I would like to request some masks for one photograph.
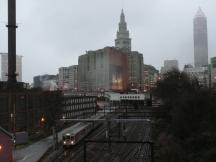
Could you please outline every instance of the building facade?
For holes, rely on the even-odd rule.
[[[79,90],[88,91],[110,90],[119,91],[126,90],[128,87],[128,59],[127,54],[126,54],[122,51],[112,47],[106,47],[104,48],[99,50],[93,51],[89,51],[88,50],[86,54],[80,56],[78,61],[79,63],[78,67],[79,77]]]
[[[193,20],[194,26],[193,25],[194,29],[194,63],[195,67],[208,66],[208,44],[207,27],[207,18],[201,9],[202,8],[199,8],[194,18],[194,22]]]
[[[7,81],[8,67],[8,54],[6,53],[0,53],[1,57],[1,80],[3,81]],[[16,68],[17,80],[18,82],[22,82],[22,56],[18,55],[16,55]]]
[[[43,75],[35,76],[33,79],[33,87],[36,88],[42,88],[44,90],[51,90],[49,91],[57,90],[58,86],[57,88],[57,76],[55,75],[50,75],[47,74]]]
[[[68,73],[69,74],[68,79],[68,83],[69,89],[73,90],[77,90],[78,88],[78,65],[72,65],[74,66],[69,66],[68,69],[69,70]]]
[[[211,75],[211,87],[215,89],[216,87],[216,57],[212,57],[214,58],[211,58],[211,63],[210,67]]]
[[[61,67],[59,68],[58,79],[58,88],[62,90],[77,90],[78,86],[78,65],[71,65],[73,66],[65,67]]]
[[[90,96],[70,95],[66,95],[68,96],[64,96],[62,104],[62,118],[67,119],[78,119],[87,118],[95,114],[97,110],[97,97],[95,96]]]
[[[209,75],[210,77],[209,72],[209,68],[207,67],[194,67],[190,68],[184,68],[184,72],[189,75],[190,78],[193,79],[197,79],[200,86],[207,87],[209,87],[210,80]]]
[[[58,88],[62,90],[68,90],[69,88],[69,68],[67,67],[61,67],[59,68],[58,79]]]
[[[131,51],[128,55],[128,65],[129,81],[129,88],[132,89],[143,89],[143,54],[140,53],[136,51]]]
[[[159,78],[159,72],[160,71],[156,70],[156,68],[151,65],[145,65],[144,63],[143,69],[143,73],[144,87],[144,91],[147,92],[149,91],[156,86],[156,84]]]
[[[178,64],[178,60],[165,60],[164,63],[164,65],[161,69],[161,74],[164,74],[175,69],[178,70],[179,69]]]

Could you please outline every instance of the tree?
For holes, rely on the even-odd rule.
[[[44,122],[45,128],[50,130],[51,127],[56,126],[58,120],[61,118],[62,104],[61,105],[62,99],[61,92],[59,91],[46,91],[48,92],[43,92],[43,96],[42,101],[44,106],[41,118],[41,119],[45,120],[42,122]]]
[[[189,162],[198,161],[207,161],[206,155],[213,156],[214,152],[213,151],[209,152],[208,150],[215,148],[214,144],[216,143],[216,127],[215,129],[216,120],[215,115],[216,117],[216,97],[213,91],[207,88],[199,87],[198,83],[196,79],[192,80],[184,73],[176,70],[169,72],[165,75],[164,79],[157,83],[157,87],[154,91],[154,95],[162,100],[164,104],[163,106],[167,111],[167,116],[159,120],[160,121],[157,126],[160,130],[160,134],[164,133],[171,137],[170,139],[174,139],[172,146],[168,142],[166,147],[179,146],[178,149],[169,149],[174,155],[176,152],[176,150],[184,150],[184,152],[182,158]],[[163,126],[163,129],[159,128]],[[159,138],[159,143],[161,142]]]

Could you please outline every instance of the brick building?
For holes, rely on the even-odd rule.
[[[32,132],[39,128],[40,126],[40,119],[45,116],[48,112],[46,111],[56,106],[57,102],[61,97],[61,92],[59,91],[46,92],[40,91],[27,90],[23,90],[21,91],[13,91],[15,92],[7,91],[0,91],[0,125],[5,129],[12,132],[18,132],[23,131]]]
[[[13,138],[12,134],[7,131],[1,127],[0,128],[0,162],[12,162],[13,160],[12,152],[13,148],[13,142],[12,138]]]

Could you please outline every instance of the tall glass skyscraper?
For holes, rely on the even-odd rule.
[[[194,22],[193,20],[194,26],[194,63],[195,67],[207,66],[208,64],[208,44],[207,27],[207,18],[201,9],[202,8],[199,8],[194,18]]]

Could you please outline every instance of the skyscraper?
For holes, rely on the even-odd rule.
[[[161,74],[164,74],[170,71],[175,70],[179,70],[178,64],[178,60],[164,60],[164,67],[161,68]]]
[[[199,8],[194,18],[194,22],[193,20],[194,26],[194,63],[195,67],[207,66],[208,64],[208,44],[207,27],[207,18],[201,9],[202,8]]]
[[[125,53],[128,57],[128,74],[129,80],[128,85],[129,83],[129,88],[134,89],[132,88],[137,88],[141,89],[143,86],[143,54],[138,52],[139,51],[131,51],[131,39],[129,36],[129,32],[127,29],[127,24],[125,20],[125,17],[123,9],[122,9],[120,17],[119,28],[117,32],[117,37],[115,40],[115,46],[118,50],[119,49]]]
[[[117,38],[115,40],[115,47],[126,51],[131,51],[131,39],[129,37],[129,31],[127,29],[127,24],[125,20],[125,16],[122,8],[121,16],[120,17],[119,28],[117,32]]]
[[[8,70],[8,54],[6,53],[0,53],[1,57],[1,77],[2,81],[7,81],[8,77],[7,78]],[[22,56],[16,55],[16,68],[17,80],[18,82],[22,82]]]

